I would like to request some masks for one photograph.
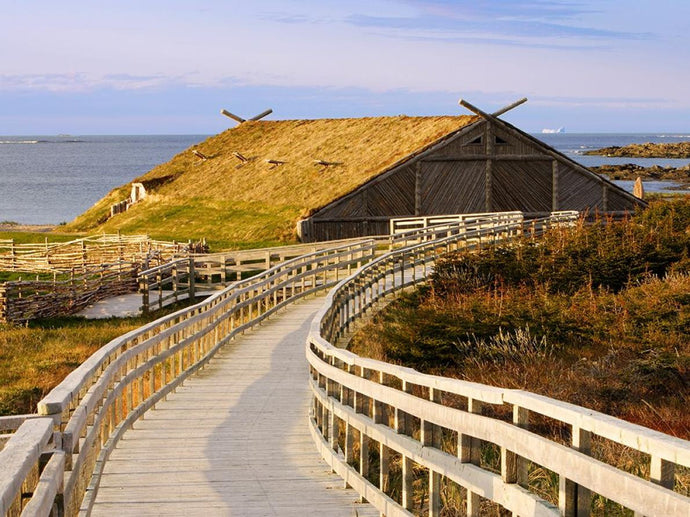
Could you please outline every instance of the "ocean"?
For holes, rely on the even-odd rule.
[[[91,136],[0,136],[0,222],[12,221],[24,224],[58,224],[72,220],[91,206],[114,187],[127,183],[196,143],[203,141],[209,135]],[[553,134],[535,134],[536,137],[578,162],[588,167],[606,164],[635,163],[641,165],[685,166],[690,160],[615,158],[582,155],[588,149],[647,142],[677,142],[690,140],[690,134],[667,133],[651,134],[596,134],[557,133]],[[647,192],[675,187],[671,182],[650,182],[645,184]],[[631,191],[633,182],[620,182],[621,186]]]

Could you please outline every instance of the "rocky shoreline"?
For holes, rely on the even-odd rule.
[[[632,144],[624,146],[617,146],[607,147],[595,150],[585,151],[583,155],[600,155],[610,157],[627,157],[650,158],[676,158],[681,159],[686,158],[690,158],[690,142],[666,143],[652,143],[648,142],[643,144]]]
[[[607,177],[612,180],[634,180],[640,177],[644,180],[650,180],[673,181],[680,184],[685,187],[690,186],[690,164],[679,168],[673,167],[665,167],[656,165],[649,167],[644,167],[631,163],[619,165],[604,165],[596,167],[590,167],[591,170]]]

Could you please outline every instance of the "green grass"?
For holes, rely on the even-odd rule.
[[[0,240],[13,239],[17,244],[22,243],[44,243],[47,239],[49,243],[52,242],[66,242],[86,236],[82,233],[41,232],[19,231],[8,231],[0,230]]]

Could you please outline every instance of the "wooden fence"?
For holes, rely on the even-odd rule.
[[[80,273],[69,272],[64,279],[25,281],[8,281],[0,284],[0,322],[23,322],[39,318],[69,315],[77,313],[88,305],[97,301],[127,293],[136,292],[138,264],[119,262],[114,264],[89,265],[80,269]]]
[[[245,330],[257,324],[284,305],[318,290],[334,285],[352,269],[356,269],[374,258],[374,241],[361,241],[312,253],[287,261],[251,278],[235,283],[205,301],[167,316],[113,340],[94,354],[45,397],[38,405],[39,414],[47,416],[46,422],[59,421],[59,439],[64,457],[64,470],[55,476],[65,476],[55,500],[65,515],[88,514],[96,494],[102,469],[110,453],[124,432],[151,407],[181,384],[183,380],[206,364],[217,350]],[[8,469],[0,469],[0,486],[4,490],[0,515],[4,515],[10,507],[5,501],[15,501],[19,496],[21,506],[32,503],[31,493],[22,490],[26,462],[11,462]],[[33,443],[34,449],[40,449],[38,441],[12,436],[5,446],[5,450],[26,447],[26,443]]]
[[[443,512],[441,493],[455,493],[465,501],[467,515],[480,516],[480,507],[488,499],[517,515],[558,516],[589,516],[594,494],[615,502],[641,516],[690,516],[690,496],[674,491],[676,469],[690,471],[690,443],[606,415],[524,391],[504,389],[453,379],[423,374],[412,369],[365,358],[335,346],[372,307],[387,296],[422,280],[438,256],[454,249],[480,246],[486,241],[510,237],[516,226],[509,224],[492,231],[478,230],[389,252],[341,282],[329,293],[325,306],[313,321],[307,347],[314,398],[310,424],[315,443],[328,464],[351,486],[387,516],[408,515],[424,501],[424,511],[435,517]],[[529,482],[528,473],[539,469],[558,477],[558,500],[546,501]],[[629,473],[614,465],[617,454],[627,451],[642,457],[646,477]],[[562,444],[544,429],[546,422],[560,429],[567,442]],[[413,483],[414,468],[426,472],[424,483]],[[550,224],[548,219],[534,222],[531,228],[537,233]],[[497,461],[487,465],[488,451]],[[600,452],[607,449],[615,451],[607,456]],[[390,475],[395,466],[396,478]]]
[[[179,243],[153,240],[146,235],[105,235],[92,236],[61,243],[57,242],[49,243],[46,238],[46,243],[16,243],[12,240],[0,240],[0,271],[45,272],[69,272],[105,263],[122,262],[137,262],[147,266],[168,261],[175,257],[188,254],[195,251],[197,245],[190,243]]]

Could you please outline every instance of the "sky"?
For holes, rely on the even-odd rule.
[[[565,0],[347,0],[236,1],[204,0],[60,0],[0,0],[0,135],[101,134],[213,134],[235,124],[218,113],[223,108],[246,118],[272,107],[272,119],[407,115],[468,114],[458,103],[460,97],[489,112],[526,96],[530,101],[502,117],[527,131],[564,127],[567,132],[690,132],[690,3],[686,0]]]

